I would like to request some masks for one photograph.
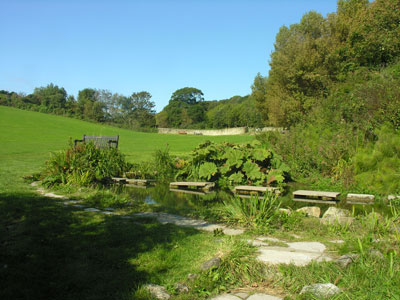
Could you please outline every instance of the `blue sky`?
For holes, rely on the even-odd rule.
[[[275,1],[263,0],[184,0],[110,1],[44,0],[40,1],[0,0],[0,34],[2,41],[0,48],[0,89],[26,93],[32,93],[35,87],[45,86],[51,82],[65,88],[68,94],[76,96],[79,90],[86,88],[107,89],[112,92],[128,95],[134,92],[147,91],[151,93],[158,112],[167,104],[174,90],[188,86],[201,89],[206,100],[220,100],[236,95],[245,95],[251,92],[250,87],[256,74],[268,75],[268,63],[276,35],[281,26],[298,23],[304,13],[313,10],[325,15],[336,10],[336,0],[287,0]]]

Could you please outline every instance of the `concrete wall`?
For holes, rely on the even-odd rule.
[[[167,134],[181,134],[204,135],[213,136],[230,135],[239,135],[248,133],[253,134],[261,132],[272,131],[283,131],[283,128],[268,127],[262,128],[254,128],[240,127],[235,128],[231,128],[221,129],[210,130],[190,129],[186,129],[164,128],[158,128],[158,133]]]

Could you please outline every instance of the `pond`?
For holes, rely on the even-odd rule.
[[[138,187],[130,186],[123,189],[129,193],[133,200],[138,201],[138,200],[150,205],[153,211],[165,212],[182,215],[212,218],[213,213],[224,204],[222,202],[227,202],[235,196],[229,191],[218,190],[206,193],[190,190],[183,190],[179,192],[171,191],[168,184],[159,184],[150,187],[136,186]],[[311,206],[316,206],[320,207],[322,215],[331,205],[314,203],[296,202],[292,200],[292,195],[293,191],[307,188],[303,185],[299,184],[290,184],[286,186],[285,191],[279,198],[281,201],[281,208],[288,208],[295,210],[302,207]],[[368,213],[373,210],[380,213],[386,214],[390,214],[390,208],[383,204],[378,202],[373,205],[352,205],[341,202],[335,207],[343,208],[354,211],[355,215]]]

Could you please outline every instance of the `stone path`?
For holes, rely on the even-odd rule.
[[[258,293],[250,295],[248,293],[242,292],[238,292],[240,293],[226,294],[220,295],[211,299],[212,300],[282,300],[282,298],[263,293]]]
[[[174,224],[178,226],[189,227],[210,232],[212,232],[217,229],[221,229],[225,234],[230,235],[237,235],[241,234],[245,231],[241,229],[235,229],[227,227],[223,225],[215,224],[211,224],[206,222],[202,220],[198,220],[171,214],[166,213],[146,212],[141,213],[136,213],[132,216],[141,217],[149,217],[156,218],[159,222],[164,224],[169,223]]]
[[[323,261],[329,261],[333,259],[325,252],[326,248],[324,244],[317,242],[288,242],[272,237],[258,237],[252,240],[247,241],[259,249],[257,259],[268,264],[293,264],[297,266],[304,266],[314,261],[320,262]],[[42,189],[38,189],[39,193],[47,197],[66,200],[62,203],[66,206],[70,206],[81,209],[84,211],[100,213],[108,215],[116,215],[127,219],[148,217],[157,219],[157,221],[163,224],[170,223],[179,226],[189,227],[210,232],[219,229],[228,235],[237,235],[242,234],[245,230],[229,228],[223,225],[208,223],[202,220],[198,220],[166,213],[148,212],[136,213],[129,216],[116,213],[113,208],[106,208],[103,210],[96,208],[85,207],[80,201],[74,200],[70,200],[64,196],[49,193]],[[245,292],[239,292],[235,293],[218,295],[210,300],[281,300],[281,298],[264,293],[258,293],[252,294]],[[340,243],[344,241],[339,240],[337,241],[332,241],[332,243]],[[279,246],[273,245],[279,242]]]
[[[263,262],[274,265],[279,264],[293,264],[297,266],[304,266],[314,261],[320,262],[323,261],[329,261],[333,259],[325,252],[326,246],[319,242],[293,242],[289,243],[273,238],[260,237],[248,242],[259,248],[259,254],[257,259]],[[284,246],[270,246],[267,241],[284,243]]]

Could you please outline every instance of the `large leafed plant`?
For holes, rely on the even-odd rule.
[[[289,175],[289,169],[287,165],[282,162],[281,158],[271,150],[267,149],[258,142],[243,144],[238,144],[224,143],[218,144],[208,141],[206,141],[193,150],[187,164],[178,172],[177,177],[184,179],[213,181],[218,183],[221,186],[230,186],[238,184],[267,185],[282,185]]]

